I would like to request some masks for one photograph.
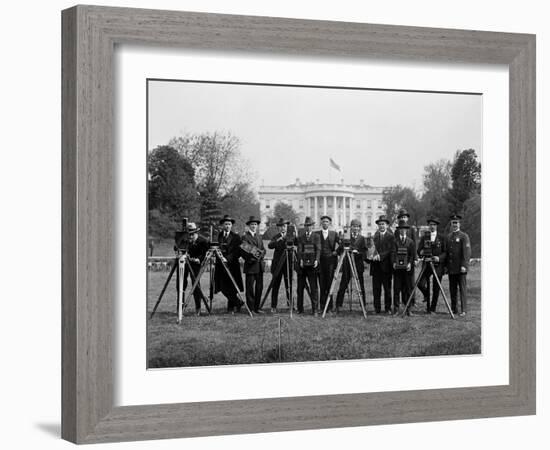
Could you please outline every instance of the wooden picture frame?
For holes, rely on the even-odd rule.
[[[357,426],[381,424],[535,414],[535,39],[534,35],[320,21],[88,6],[76,6],[62,12],[62,233],[62,438],[78,443],[88,443]],[[112,258],[114,204],[113,199],[113,51],[117,43],[133,43],[199,49],[258,51],[268,54],[285,54],[364,58],[371,57],[492,64],[506,64],[509,70],[510,203],[509,354],[509,384],[496,386],[228,401],[113,407],[113,336],[114,266]],[[530,239],[516,239],[519,234]]]

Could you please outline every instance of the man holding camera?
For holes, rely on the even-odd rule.
[[[375,313],[381,313],[381,300],[382,286],[384,290],[384,305],[386,313],[391,314],[392,310],[392,295],[391,291],[392,275],[392,259],[391,255],[394,249],[395,239],[394,234],[388,230],[389,222],[385,215],[381,215],[375,223],[379,226],[373,238],[374,252],[370,264],[370,274],[372,278],[374,303]]]
[[[469,236],[460,230],[460,226],[461,216],[455,214],[450,217],[451,223],[451,232],[447,238],[448,245],[447,252],[447,263],[446,265],[449,277],[449,285],[451,297],[451,306],[453,313],[457,314],[457,290],[460,290],[461,311],[460,316],[465,316],[467,312],[467,282],[466,278],[471,254],[471,249]]]
[[[336,232],[332,230],[328,230],[332,222],[332,218],[326,215],[321,217],[321,230],[316,232],[319,238],[321,253],[320,251],[319,271],[318,271],[320,291],[320,307],[324,310],[326,304],[336,265],[337,259],[337,248],[339,245],[339,238]],[[328,310],[330,311],[333,305],[329,305]]]
[[[215,268],[215,292],[221,292],[228,299],[227,308],[227,312],[239,312],[241,308],[242,304],[237,295],[237,291],[243,292],[243,285],[239,262],[241,239],[239,235],[231,230],[235,220],[228,215],[225,215],[219,222],[222,228],[218,235],[218,240],[223,257],[222,261],[217,260]],[[223,260],[236,283],[238,291],[222,265]]]
[[[394,287],[394,314],[399,313],[400,296],[402,305],[406,305],[407,301],[413,287],[413,285],[410,281],[410,273],[413,269],[416,258],[416,248],[413,240],[407,236],[407,232],[410,228],[406,221],[400,220],[397,227],[398,236],[395,240],[394,247],[392,254],[392,260]],[[409,304],[406,313],[408,315],[412,315]]]
[[[366,303],[364,280],[364,261],[366,257],[367,250],[365,238],[360,234],[361,226],[361,222],[354,218],[350,223],[351,232],[350,233],[350,250],[354,260],[360,287],[363,302]],[[349,261],[345,258],[342,269],[342,275],[336,301],[337,308],[343,307],[343,304],[345,291],[352,277],[351,269]],[[344,248],[341,246],[338,251],[339,254],[343,254]],[[344,241],[344,247],[346,244]]]
[[[261,297],[263,289],[263,278],[265,265],[264,260],[265,251],[262,239],[258,232],[260,220],[251,215],[249,219],[246,223],[248,229],[242,237],[242,244],[248,243],[252,252],[241,252],[244,259],[243,271],[245,275],[245,283],[246,299],[249,309],[257,313],[263,313],[259,308],[261,303]]]
[[[287,264],[292,263],[288,261],[282,266],[278,273],[275,273],[277,268],[284,257],[287,250],[287,229],[290,222],[280,218],[276,225],[278,229],[278,233],[272,238],[267,247],[274,250],[271,267],[271,272],[273,277],[271,307],[271,312],[276,314],[277,310],[279,289],[282,279],[284,278],[285,291],[288,295],[289,283],[287,269]]]
[[[191,267],[191,274],[187,265],[185,266],[183,278],[184,277],[183,291],[187,289],[189,275],[191,279],[191,284],[194,283],[196,276],[199,272],[202,263],[205,257],[209,247],[206,239],[198,234],[199,228],[196,227],[195,223],[190,222],[187,226],[187,230],[189,238],[187,249],[187,257]],[[193,292],[194,302],[195,300],[196,315],[200,317],[202,296],[201,292],[200,279]]]
[[[320,239],[318,234],[312,231],[314,223],[310,217],[306,217],[303,225],[304,229],[299,232],[296,240],[298,265],[296,269],[298,281],[297,282],[297,309],[299,314],[303,314],[303,303],[304,291],[307,279],[310,289],[310,294],[313,314],[317,314],[318,306],[318,296],[317,275],[316,271],[319,266],[321,251]]]
[[[440,291],[439,283],[435,279],[436,276],[441,283],[443,275],[446,261],[447,243],[446,238],[438,233],[437,228],[440,222],[436,217],[431,216],[426,220],[430,231],[426,231],[420,239],[420,241],[417,253],[422,260],[425,267],[421,278],[418,283],[418,287],[423,294],[428,314],[435,313]],[[430,303],[430,279],[432,280],[433,290],[432,299]],[[432,262],[435,273],[429,263]]]
[[[413,225],[409,225],[410,215],[405,208],[401,208],[398,213],[397,218],[398,221],[403,221],[410,227],[406,230],[406,234],[414,243],[415,247],[415,251],[414,262],[411,269],[408,273],[410,286],[414,286],[415,280],[415,267],[418,262],[416,251],[417,245],[417,238],[418,232],[417,228]],[[395,229],[394,235],[396,239],[399,237],[399,230]],[[413,295],[411,305],[415,305],[416,298],[414,292]]]

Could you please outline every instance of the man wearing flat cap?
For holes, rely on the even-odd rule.
[[[398,313],[400,303],[406,305],[413,286],[410,280],[410,273],[413,269],[415,260],[417,256],[415,244],[411,238],[407,236],[407,232],[410,228],[406,221],[401,219],[398,223],[397,229],[398,235],[395,239],[394,248],[392,254],[393,280],[394,284],[394,314]],[[410,309],[411,304],[406,311],[407,315],[411,315]]]
[[[467,282],[466,278],[468,270],[471,253],[471,249],[469,236],[460,229],[461,216],[457,214],[453,214],[450,218],[451,228],[451,232],[447,237],[447,263],[446,265],[449,277],[449,285],[451,297],[451,306],[453,313],[457,314],[457,291],[460,290],[460,295],[461,311],[460,316],[465,316],[467,312]]]
[[[332,222],[332,218],[326,215],[321,217],[321,229],[316,232],[318,234],[320,243],[320,259],[318,275],[319,276],[320,296],[320,307],[323,311],[326,304],[336,265],[337,259],[337,249],[339,245],[339,237],[335,231],[329,229]],[[327,309],[330,311],[332,307],[332,302]]]
[[[286,238],[287,228],[290,222],[280,218],[276,224],[278,232],[270,241],[268,244],[268,248],[274,250],[271,267],[271,272],[273,277],[271,307],[271,312],[276,314],[277,310],[279,289],[281,284],[282,279],[284,279],[285,291],[287,294],[287,298],[289,298],[289,283],[286,263],[283,265],[277,274],[275,272],[281,261],[285,257],[286,247]]]
[[[361,222],[354,218],[350,223],[351,232],[350,233],[350,247],[357,271],[363,304],[366,304],[365,288],[364,281],[364,262],[366,258],[367,250],[365,238],[360,234],[361,226]],[[351,268],[348,260],[345,258],[342,268],[342,275],[336,301],[337,308],[343,307],[343,304],[345,291],[352,277]],[[343,247],[340,247],[338,251],[340,255],[343,251]]]
[[[191,268],[191,274],[187,265],[185,266],[183,278],[184,277],[183,291],[187,289],[189,275],[191,279],[191,283],[194,283],[196,276],[199,272],[202,263],[205,257],[209,247],[206,239],[198,234],[200,228],[197,228],[195,223],[190,222],[187,226],[187,230],[189,237],[189,242],[187,252],[188,258]],[[200,284],[200,279],[193,293],[195,304],[196,315],[200,317],[202,296]]]
[[[243,292],[243,285],[239,262],[241,239],[239,235],[231,230],[235,220],[226,214],[219,222],[221,226],[221,230],[218,235],[218,241],[220,245],[220,249],[223,256],[223,260],[236,283],[236,288],[222,265],[222,261],[216,260],[215,271],[215,292],[221,292],[228,299],[227,308],[227,312],[239,312],[241,308],[242,304],[237,295],[238,291]]]
[[[429,228],[429,237],[427,232],[421,236],[418,248],[417,253],[422,260],[426,255],[424,254],[426,246],[431,248],[431,261],[435,270],[435,274],[427,261],[423,261],[423,265],[427,265],[418,284],[418,286],[424,297],[428,314],[435,313],[440,291],[439,285],[433,277],[437,277],[441,283],[446,262],[447,246],[447,242],[446,237],[438,233],[437,228],[440,222],[438,218],[430,215],[427,219],[427,224]],[[432,298],[430,302],[430,280],[432,280],[433,292]]]
[[[391,314],[392,310],[392,294],[391,290],[392,276],[392,259],[391,255],[394,249],[395,239],[394,234],[388,229],[389,225],[389,221],[385,215],[381,215],[375,223],[378,225],[378,229],[375,233],[373,239],[375,250],[374,255],[370,261],[370,274],[372,278],[374,303],[375,313],[381,313],[381,299],[382,287],[384,290],[384,308],[386,313]]]
[[[418,262],[417,254],[416,253],[418,232],[417,228],[409,223],[410,219],[410,215],[405,208],[401,208],[398,212],[397,219],[399,221],[404,221],[409,227],[406,231],[406,236],[413,240],[415,247],[415,253],[414,262],[411,271],[408,273],[410,286],[414,286],[415,282],[415,267]],[[415,305],[416,301],[415,292],[413,295],[411,305]],[[397,239],[399,234],[399,230],[397,228],[394,233],[395,238]]]
[[[303,229],[299,230],[296,240],[297,256],[297,264],[296,268],[297,276],[297,309],[299,314],[304,313],[304,290],[306,286],[306,279],[310,289],[310,297],[312,309],[312,313],[316,314],[319,309],[318,298],[317,270],[319,266],[321,248],[319,235],[312,231],[314,223],[310,217],[306,217],[303,225]]]
[[[249,219],[246,223],[248,229],[242,237],[242,243],[247,243],[255,250],[256,254],[245,252],[241,252],[244,262],[243,271],[245,275],[245,285],[246,299],[249,309],[257,313],[261,313],[260,309],[262,291],[263,291],[264,258],[265,252],[263,241],[258,231],[260,220],[251,215]]]

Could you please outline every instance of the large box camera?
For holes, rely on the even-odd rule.
[[[408,261],[408,252],[406,247],[398,247],[397,251],[396,260],[396,270],[405,270],[407,269]]]
[[[425,231],[424,234],[424,242],[422,250],[422,256],[425,261],[429,261],[432,259],[433,255],[433,244],[431,240],[431,234],[429,231]]]
[[[306,243],[303,247],[303,252],[302,259],[304,267],[313,267],[315,262],[315,246],[314,244]]]
[[[174,248],[175,251],[186,252],[189,246],[190,240],[189,234],[187,228],[188,219],[184,218],[182,221],[182,227],[181,231],[176,231],[174,239],[175,243]]]
[[[286,246],[288,249],[293,248],[295,244],[296,232],[296,227],[293,225],[288,225],[286,234],[285,236]]]

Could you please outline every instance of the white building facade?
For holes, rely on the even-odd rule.
[[[318,180],[314,183],[301,183],[298,178],[295,183],[287,186],[260,186],[259,193],[262,227],[264,227],[269,217],[273,217],[275,205],[280,202],[288,204],[298,213],[300,220],[298,226],[302,224],[306,216],[311,217],[316,223],[315,228],[318,229],[320,225],[320,216],[327,215],[331,217],[333,228],[339,230],[348,225],[353,218],[361,221],[363,233],[368,232],[374,232],[377,228],[375,222],[380,215],[385,213],[382,200],[385,187],[376,187],[364,184],[363,180],[357,185],[346,185],[342,179],[339,184],[321,183]]]

